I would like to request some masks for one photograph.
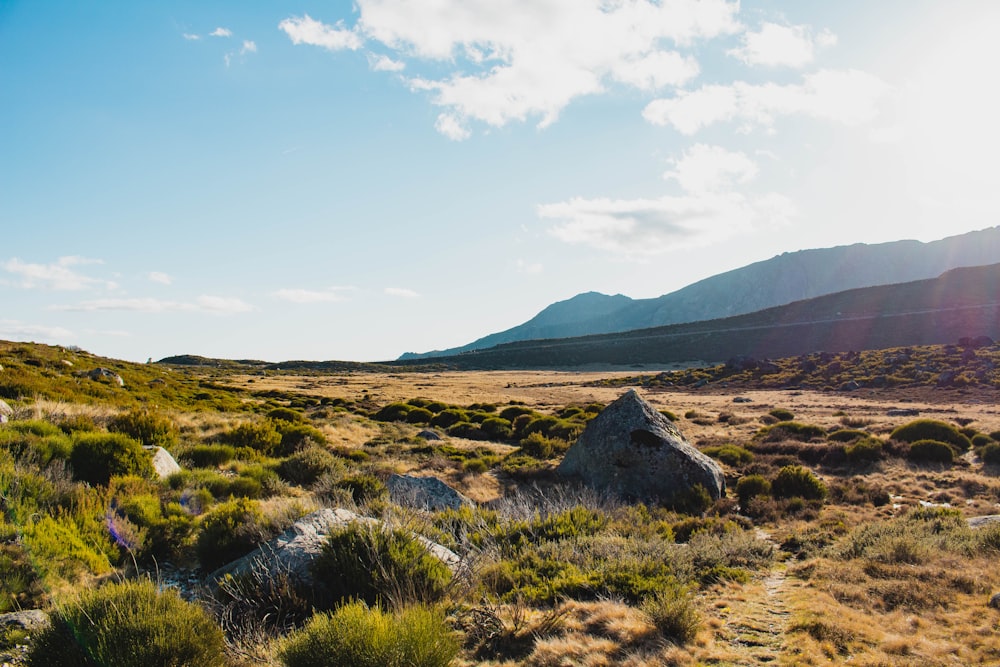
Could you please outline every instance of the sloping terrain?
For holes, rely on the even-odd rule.
[[[818,351],[837,352],[920,345],[955,343],[965,337],[1000,338],[1000,263],[988,266],[954,269],[935,279],[850,290],[736,317],[593,336],[512,343],[435,360],[465,369],[573,367],[590,364],[668,364],[682,362],[721,362],[737,356],[766,357],[791,357]]]
[[[788,253],[705,279],[671,293],[656,298],[634,300],[622,295],[611,296],[590,292],[550,305],[529,321],[504,331],[486,336],[464,346],[421,354],[406,353],[400,359],[447,356],[517,341],[572,337],[625,331],[734,316],[850,289],[907,282],[932,278],[952,268],[993,264],[1000,261],[1000,226],[927,243],[910,240],[871,245],[861,244]]]

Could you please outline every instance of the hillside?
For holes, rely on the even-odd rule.
[[[461,347],[421,354],[406,353],[400,359],[453,355],[517,341],[572,337],[625,331],[729,317],[850,289],[931,279],[952,268],[986,265],[1000,261],[1000,226],[927,243],[910,240],[871,245],[861,244],[788,253],[705,279],[671,293],[656,298],[635,300],[622,295],[611,296],[590,292],[550,305],[529,321],[501,332],[486,336]]]
[[[1000,263],[988,266],[953,269],[934,279],[850,290],[734,317],[594,336],[511,343],[438,360],[464,368],[526,368],[567,367],[591,364],[664,364],[695,361],[720,362],[736,356],[775,357],[795,356],[818,351],[836,352],[918,345],[954,343],[963,337],[987,336],[1000,339]]]

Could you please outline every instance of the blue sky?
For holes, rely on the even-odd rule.
[[[0,14],[0,338],[75,346],[130,361],[184,353],[230,358],[383,360],[403,353],[455,346],[523,322],[552,302],[589,290],[655,297],[717,273],[798,249],[915,238],[926,241],[1000,224],[998,169],[1000,100],[993,70],[1000,59],[1000,2],[904,0],[817,2],[782,1],[648,0],[440,0],[328,2],[76,2],[3,0]]]

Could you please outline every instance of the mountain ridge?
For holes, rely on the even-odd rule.
[[[876,244],[856,244],[783,253],[772,258],[715,275],[659,297],[635,300],[621,294],[610,296],[595,292],[586,292],[548,306],[525,323],[481,338],[462,346],[422,353],[404,353],[398,360],[424,359],[449,356],[524,340],[571,338],[715,319],[745,314],[798,301],[852,289],[902,283],[934,278],[953,268],[988,265],[1000,261],[1000,225],[930,242],[905,240]]]

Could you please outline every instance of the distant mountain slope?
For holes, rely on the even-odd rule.
[[[421,354],[406,353],[400,359],[447,356],[515,341],[574,337],[714,319],[753,312],[796,301],[856,288],[900,283],[937,277],[951,268],[986,265],[1000,261],[1000,226],[926,243],[910,240],[871,245],[861,244],[788,253],[711,277],[657,298],[634,300],[622,295],[611,296],[590,292],[550,305],[529,321],[504,331],[486,336],[464,346]]]
[[[1000,264],[954,269],[934,279],[850,290],[729,318],[574,338],[513,342],[485,350],[470,351],[437,361],[465,369],[568,367],[590,364],[666,364],[691,361],[722,362],[734,357],[781,358],[821,351],[838,352],[957,342],[960,338],[986,336],[1000,340]]]

